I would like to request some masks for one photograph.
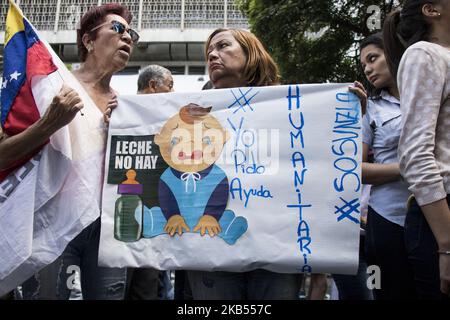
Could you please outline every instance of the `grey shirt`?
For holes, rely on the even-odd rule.
[[[402,174],[410,186],[410,190],[414,195],[419,205],[423,206],[445,198],[450,192],[450,55],[449,49],[433,43],[421,41],[408,48],[404,54],[400,63],[398,74],[398,80],[404,124],[400,139],[399,149],[400,169]]]
[[[400,102],[396,98],[390,95],[387,91],[383,90],[379,99],[370,99],[368,102],[367,113],[363,116],[362,137],[363,143],[367,144],[374,152],[374,162],[380,164],[398,163],[397,150],[401,131],[402,115],[401,117]],[[407,211],[406,206],[407,200],[410,195],[407,184],[403,180],[399,180],[381,185],[372,186],[369,204],[376,212],[386,219],[403,227]]]

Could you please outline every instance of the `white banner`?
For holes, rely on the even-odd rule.
[[[247,271],[259,268],[285,273],[307,272],[356,273],[358,260],[361,177],[361,120],[359,100],[342,84],[319,84],[225,89],[197,92],[126,96],[119,97],[119,107],[113,112],[109,132],[105,171],[100,251],[99,258],[100,264],[113,267],[148,266],[160,269]]]

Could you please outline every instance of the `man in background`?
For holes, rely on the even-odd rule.
[[[125,295],[125,300],[146,300],[173,299],[173,287],[170,278],[170,271],[161,271],[151,268],[127,268],[127,285]],[[173,91],[173,78],[171,72],[167,69],[158,65],[149,65],[140,71],[138,79],[138,94],[142,94],[165,93]]]
[[[157,65],[150,65],[140,71],[138,81],[138,94],[164,93],[173,91],[173,78],[171,72],[167,69],[161,66]]]

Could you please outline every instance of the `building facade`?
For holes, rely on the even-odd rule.
[[[131,26],[139,32],[141,38],[132,55],[128,67],[121,73],[126,74],[137,74],[140,68],[149,64],[160,64],[171,70],[174,75],[205,75],[204,48],[204,43],[208,35],[215,29],[221,27],[231,27],[248,29],[248,23],[233,0],[128,0],[124,1],[115,0],[127,7],[133,13],[133,20]],[[78,61],[76,43],[76,27],[82,15],[92,6],[115,1],[95,0],[15,0],[25,15],[39,31],[44,39],[48,41],[67,65],[76,68]],[[0,6],[0,39],[0,56],[3,48],[6,13],[8,9],[8,2],[3,0]]]

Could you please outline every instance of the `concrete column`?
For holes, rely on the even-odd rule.
[[[58,32],[58,28],[60,12],[61,4],[61,0],[58,0],[57,3],[56,14],[54,28],[54,33],[57,33]]]
[[[180,25],[181,31],[184,31],[184,27],[185,13],[185,0],[182,0],[181,3],[181,27]]]
[[[227,9],[228,0],[224,0],[224,28],[227,28],[227,13],[228,7]]]
[[[137,27],[138,31],[141,31],[142,27],[142,20],[143,4],[143,0],[140,0],[139,3],[138,21],[138,25]]]

